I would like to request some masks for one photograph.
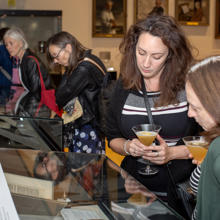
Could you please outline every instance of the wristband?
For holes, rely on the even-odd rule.
[[[123,149],[126,154],[126,155],[130,155],[130,154],[127,150],[127,144],[130,140],[129,139],[125,141],[123,145]]]

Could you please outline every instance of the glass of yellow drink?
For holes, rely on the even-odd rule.
[[[154,141],[157,135],[161,128],[161,126],[160,125],[150,124],[140,124],[133,127],[132,128],[132,129],[142,144],[146,145],[147,146],[151,146]],[[143,175],[153,175],[157,173],[158,171],[159,170],[155,167],[150,166],[150,161],[147,161],[146,159],[147,165],[147,166],[142,169],[141,168],[138,172]]]
[[[204,138],[203,136],[186,136],[188,137],[184,137],[183,140],[185,144],[189,150],[191,154],[192,154],[194,159],[201,163],[205,157],[208,150],[208,143]]]

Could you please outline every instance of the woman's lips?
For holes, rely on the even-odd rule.
[[[142,69],[142,71],[146,73],[150,73],[152,71],[148,69]]]

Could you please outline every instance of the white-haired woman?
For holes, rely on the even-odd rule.
[[[28,48],[28,44],[26,40],[25,36],[21,29],[17,28],[10,28],[5,34],[3,38],[4,42],[9,53],[13,58],[14,61],[12,82],[14,86],[21,87],[26,90],[30,92],[40,101],[40,95],[41,87],[38,66],[39,65],[44,82],[46,88],[49,88],[51,83],[49,75],[48,70],[41,60]],[[37,63],[36,61],[33,57],[37,58]]]

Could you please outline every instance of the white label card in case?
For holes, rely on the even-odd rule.
[[[0,219],[3,220],[19,220],[19,217],[13,201],[9,188],[7,184],[6,180],[1,164],[0,165]]]

